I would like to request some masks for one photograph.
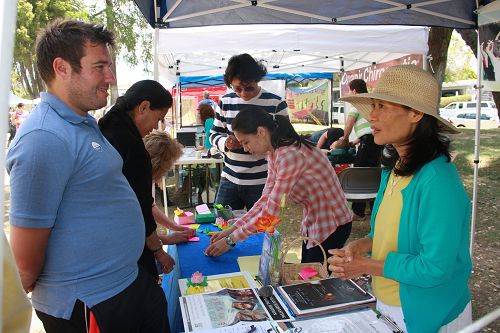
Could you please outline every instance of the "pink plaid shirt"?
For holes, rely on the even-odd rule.
[[[301,227],[301,234],[317,240],[321,243],[327,239],[337,228],[352,221],[353,214],[347,202],[333,167],[325,155],[315,147],[311,149],[302,144],[300,148],[293,145],[281,147],[267,154],[268,168],[268,177],[261,197],[247,214],[235,221],[234,225],[238,227],[232,234],[234,241],[240,241],[257,232],[254,224],[265,212],[278,217],[280,213],[280,204],[283,193],[287,193],[287,199],[303,206],[303,215]],[[307,244],[307,248],[311,248],[314,244]]]

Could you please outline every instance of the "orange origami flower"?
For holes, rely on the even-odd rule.
[[[255,224],[256,227],[258,232],[266,232],[272,234],[273,234],[275,230],[275,226],[280,225],[278,224],[282,221],[278,217],[268,214],[267,213],[266,215],[259,217],[256,223]]]

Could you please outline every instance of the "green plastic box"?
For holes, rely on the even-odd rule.
[[[212,211],[209,213],[203,214],[195,213],[195,217],[196,223],[211,223],[215,222],[215,215]]]

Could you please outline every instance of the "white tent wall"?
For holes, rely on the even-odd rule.
[[[428,28],[401,26],[339,26],[317,25],[252,25],[250,30],[247,26],[218,26],[175,29],[163,29],[159,31],[158,52],[158,65],[160,78],[176,83],[177,76],[222,75],[228,60],[233,55],[247,52],[265,63],[270,73],[336,72],[353,69],[398,58],[408,54],[427,54]]]

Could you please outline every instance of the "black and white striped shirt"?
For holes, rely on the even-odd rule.
[[[279,96],[260,88],[259,94],[255,97],[248,101],[244,101],[233,92],[228,93],[221,98],[217,108],[213,126],[210,132],[210,142],[220,150],[224,155],[224,167],[221,175],[236,185],[256,185],[265,184],[267,176],[267,162],[263,156],[258,156],[247,154],[242,148],[235,151],[225,152],[225,142],[228,135],[233,134],[231,124],[239,111],[247,107],[254,106],[260,107],[270,113],[288,116],[288,110],[286,102]]]

